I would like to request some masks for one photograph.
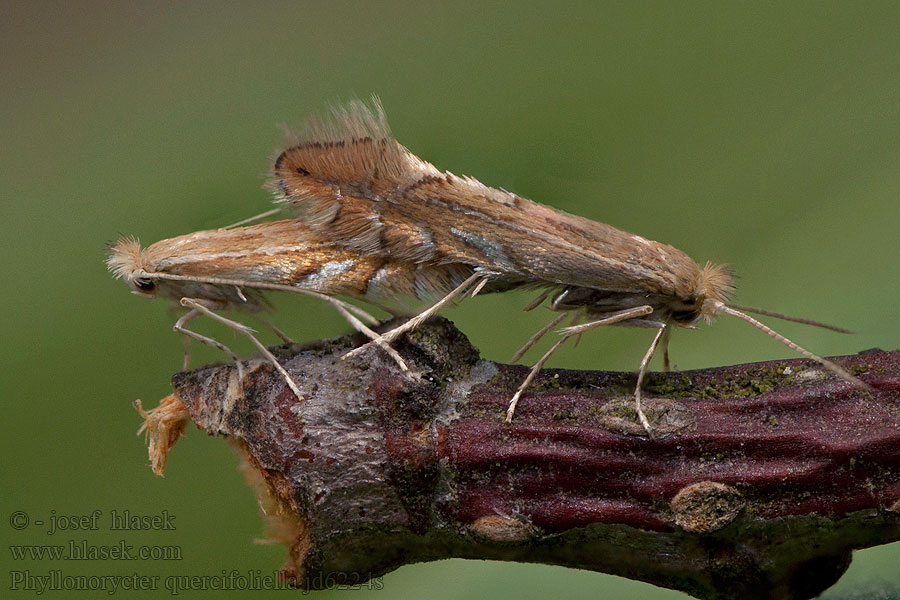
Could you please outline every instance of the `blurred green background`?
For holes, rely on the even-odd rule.
[[[218,575],[223,570],[271,572],[282,564],[282,547],[252,545],[263,532],[255,501],[226,445],[192,428],[173,451],[165,480],[151,474],[132,399],[151,405],[170,392],[169,377],[181,367],[181,343],[165,305],[132,296],[104,270],[104,244],[125,233],[147,242],[221,225],[267,210],[271,198],[261,187],[272,156],[283,142],[277,124],[298,128],[309,114],[337,101],[379,94],[399,141],[436,166],[682,248],[698,261],[730,262],[740,275],[738,302],[837,323],[859,332],[853,337],[781,322],[779,330],[823,356],[899,346],[900,8],[895,2],[843,3],[596,2],[549,7],[543,3],[222,3],[6,3],[0,25],[2,234],[4,261],[3,326],[2,515],[22,510],[33,520],[103,511],[100,531],[46,533],[42,527],[2,528],[8,544],[112,543],[178,545],[182,561],[132,562],[14,561],[3,551],[5,570],[72,574]],[[322,592],[315,597],[543,598],[561,593],[571,598],[676,598],[684,595],[600,574],[539,566],[454,560],[406,567],[383,578],[384,591]],[[530,294],[476,298],[447,313],[489,359],[504,360],[548,318],[546,312],[520,313]],[[790,357],[790,351],[740,322],[723,322],[674,336],[671,352],[679,369]],[[549,366],[634,370],[650,338],[639,330],[596,331],[555,357]],[[335,336],[349,327],[322,302],[276,297],[278,325],[300,341]],[[900,586],[900,544],[859,552],[849,573],[827,596],[836,598],[876,586]],[[176,516],[176,532],[109,532],[105,522],[112,509],[150,515],[165,510]],[[207,323],[200,327],[250,354],[250,346]],[[224,359],[214,350],[194,346],[194,365]]]

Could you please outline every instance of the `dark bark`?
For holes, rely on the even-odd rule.
[[[405,375],[378,349],[353,362],[337,358],[360,339],[357,335],[311,345],[273,348],[305,395],[299,403],[276,371],[263,361],[249,361],[242,386],[234,364],[216,365],[174,376],[175,394],[147,417],[159,469],[187,417],[211,434],[229,436],[256,473],[256,484],[273,523],[272,536],[288,543],[291,552],[282,574],[302,588],[361,582],[409,563],[454,557],[548,563],[606,572],[684,591],[700,598],[808,598],[833,584],[850,563],[851,550],[900,540],[900,352],[871,351],[833,359],[874,388],[867,393],[831,376],[810,360],[785,360],[687,372],[649,374],[644,405],[656,436],[651,440],[636,420],[632,397],[636,374],[547,369],[522,399],[512,425],[503,422],[506,405],[528,368],[486,362],[451,323],[438,317],[394,344],[415,371]]]

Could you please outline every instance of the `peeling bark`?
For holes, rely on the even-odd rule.
[[[290,552],[281,576],[303,588],[315,588],[337,583],[360,583],[409,563],[455,557],[547,563],[605,572],[684,591],[699,598],[809,598],[833,584],[850,563],[851,550],[900,540],[900,352],[871,351],[833,359],[874,388],[867,393],[829,375],[811,360],[784,360],[678,373],[649,373],[643,404],[656,436],[651,440],[637,421],[631,397],[636,374],[545,369],[520,402],[513,424],[504,423],[506,405],[528,368],[482,361],[464,336],[445,319],[435,318],[394,344],[413,369],[404,374],[377,349],[352,362],[338,357],[363,340],[355,335],[309,345],[272,348],[304,394],[300,403],[269,363],[247,360],[242,383],[233,364],[214,365],[174,376],[174,395],[145,416],[159,473],[187,418],[212,435],[228,436],[246,462],[270,522],[270,536],[286,543]]]

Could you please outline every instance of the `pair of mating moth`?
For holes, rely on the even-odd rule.
[[[577,216],[570,215],[464,176],[443,172],[409,152],[392,135],[377,98],[371,104],[356,101],[333,111],[329,119],[312,119],[294,145],[281,153],[274,164],[271,184],[278,201],[296,218],[245,225],[254,218],[228,228],[199,232],[164,240],[142,249],[137,239],[123,238],[112,246],[106,263],[117,278],[122,277],[137,295],[172,297],[189,310],[174,325],[174,330],[238,357],[220,342],[185,328],[190,320],[205,314],[248,336],[300,397],[295,382],[249,328],[218,313],[230,309],[257,312],[267,307],[261,293],[274,289],[325,299],[371,342],[344,355],[353,357],[374,344],[390,354],[404,371],[408,366],[389,343],[450,303],[469,295],[525,288],[540,292],[526,310],[545,303],[560,314],[532,337],[515,356],[515,360],[568,316],[573,320],[550,350],[539,359],[510,401],[506,419],[511,420],[520,397],[550,356],[569,338],[598,327],[614,324],[655,328],[654,338],[640,364],[634,395],[639,420],[649,433],[651,427],[641,408],[641,386],[652,355],[661,344],[668,370],[668,338],[672,327],[690,328],[721,313],[742,319],[856,386],[867,386],[834,363],[809,352],[745,313],[752,312],[842,331],[828,325],[728,303],[734,289],[730,270],[708,262],[703,268],[678,249]],[[338,296],[354,298],[383,308],[385,302],[407,298],[431,303],[425,310],[382,336],[369,329],[378,320]]]

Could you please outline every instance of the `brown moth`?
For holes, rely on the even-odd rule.
[[[377,98],[369,105],[357,100],[334,110],[330,120],[312,119],[293,145],[279,155],[274,165],[272,186],[281,201],[297,211],[311,230],[364,256],[377,256],[414,264],[457,268],[459,279],[447,280],[442,299],[403,325],[381,336],[380,341],[392,341],[459,296],[484,290],[499,291],[520,287],[545,288],[530,310],[549,298],[549,308],[564,313],[530,339],[514,359],[570,313],[575,324],[562,330],[562,337],[535,365],[510,402],[506,421],[512,419],[518,399],[552,353],[570,337],[603,325],[643,326],[657,329],[654,339],[640,364],[635,392],[637,414],[648,433],[651,429],[640,405],[641,384],[653,353],[661,342],[665,349],[671,327],[691,328],[722,313],[744,320],[856,386],[867,387],[836,364],[812,354],[741,310],[843,331],[821,323],[729,304],[734,288],[730,269],[709,263],[701,266],[677,248],[533,202],[510,192],[486,186],[473,178],[442,171],[411,153],[393,137]]]
[[[366,312],[333,296],[340,295],[361,299],[377,305],[383,300],[398,297],[430,298],[469,276],[471,271],[456,265],[422,265],[375,255],[364,255],[351,248],[326,241],[297,218],[241,227],[202,231],[160,241],[144,249],[134,238],[123,238],[111,246],[107,264],[116,278],[123,278],[138,296],[171,298],[190,310],[174,324],[174,329],[188,337],[223,350],[237,360],[237,356],[223,344],[186,328],[184,324],[201,315],[206,315],[247,336],[283,375],[293,391],[299,395],[296,385],[283,368],[247,326],[222,316],[217,312],[234,309],[255,314],[268,308],[262,291],[286,291],[319,298],[331,304],[357,329],[377,341],[405,371],[407,366],[400,356],[362,321],[374,324],[379,321]],[[286,342],[289,338],[264,320]],[[188,366],[189,355],[186,349],[184,368]]]

